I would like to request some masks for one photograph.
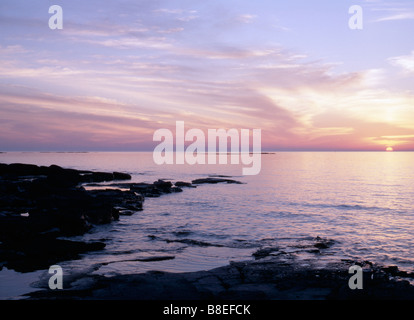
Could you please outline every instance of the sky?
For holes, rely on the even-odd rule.
[[[153,133],[162,128],[174,130],[176,121],[185,121],[186,129],[262,129],[262,150],[313,150],[318,151],[385,150],[388,146],[398,150],[414,150],[414,1],[350,0],[323,1],[295,0],[288,1],[270,0],[122,0],[116,1],[2,0],[0,4],[0,151],[149,151],[154,149]],[[349,29],[349,7],[359,5],[363,10],[363,30]],[[49,29],[49,8],[57,4],[63,9],[63,29]]]

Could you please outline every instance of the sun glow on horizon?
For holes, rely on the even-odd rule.
[[[393,147],[387,147],[386,150],[388,152],[393,152],[394,151]]]

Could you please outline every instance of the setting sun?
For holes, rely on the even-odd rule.
[[[386,150],[388,152],[392,152],[395,150],[391,147],[387,147]]]

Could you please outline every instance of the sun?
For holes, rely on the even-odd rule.
[[[386,150],[388,152],[392,152],[395,150],[391,147],[387,147]]]

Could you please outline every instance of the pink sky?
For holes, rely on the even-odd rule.
[[[306,2],[295,0],[297,6],[266,1],[255,2],[241,1],[234,7],[231,2],[171,1],[143,2],[139,5],[130,0],[118,5],[110,1],[103,7],[95,1],[85,4],[62,4],[64,12],[64,29],[51,31],[47,26],[49,1],[25,5],[23,1],[4,0],[1,5],[0,70],[0,150],[82,151],[105,150],[135,151],[153,149],[156,143],[151,140],[154,131],[161,128],[173,129],[176,121],[185,121],[187,129],[262,129],[263,150],[385,150],[388,146],[398,150],[414,150],[414,39],[405,30],[413,30],[414,8],[410,0],[391,5],[384,1],[361,1],[365,15],[364,30],[354,31],[348,28],[347,1],[324,5],[322,1]]]

